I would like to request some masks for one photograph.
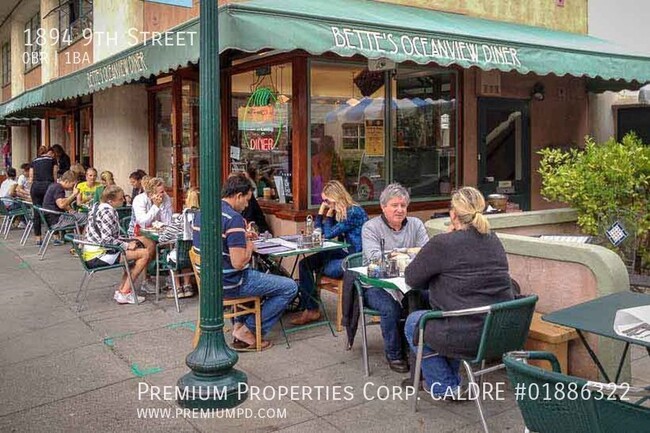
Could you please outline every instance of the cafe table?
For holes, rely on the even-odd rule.
[[[309,255],[325,251],[332,251],[346,248],[350,245],[344,242],[329,240],[324,241],[322,245],[312,247],[298,248],[297,243],[283,238],[272,238],[265,240],[262,239],[254,241],[255,249],[255,254],[261,259],[269,258],[276,262],[274,266],[269,267],[267,261],[267,272],[271,272],[283,276],[295,279],[295,273],[298,261],[303,258]],[[287,346],[290,347],[288,338],[288,334],[320,326],[328,325],[333,336],[336,335],[329,320],[325,309],[320,299],[316,299],[323,311],[326,320],[318,321],[303,325],[297,325],[290,328],[285,328],[281,319],[280,322]],[[281,266],[284,258],[295,257],[296,259],[289,274]]]
[[[583,332],[587,332],[626,343],[620,359],[614,382],[618,383],[624,363],[630,344],[636,344],[644,347],[650,356],[650,340],[645,340],[627,337],[617,334],[614,330],[614,320],[618,310],[650,305],[650,295],[633,292],[626,290],[576,305],[544,315],[541,319],[556,324],[575,328],[582,342],[605,380],[610,383],[609,377],[597,356],[588,343]]]

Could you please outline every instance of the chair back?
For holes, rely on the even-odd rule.
[[[86,262],[83,258],[83,248],[84,244],[89,244],[85,242],[82,236],[77,234],[67,234],[63,237],[72,243],[72,247],[83,268],[87,272],[91,271]]]
[[[190,240],[186,241],[181,239],[176,239],[176,260],[175,264],[171,263],[167,265],[175,271],[179,271],[186,268],[193,267],[191,263],[189,253],[192,249],[192,241]],[[200,262],[200,255],[199,260]]]
[[[491,305],[484,322],[482,334],[476,358],[472,362],[476,363],[501,359],[504,353],[523,349],[529,330],[538,297],[535,294],[517,299]]]
[[[615,399],[605,388],[602,394],[584,387],[588,383],[583,379],[544,369],[525,363],[512,354],[507,354],[503,359],[512,388],[526,389],[525,393],[516,399],[527,428],[538,433],[613,433],[650,432],[650,408]],[[571,396],[567,393],[571,390],[576,390]]]
[[[351,254],[344,258],[341,265],[344,271],[345,271],[351,268],[363,266],[363,253],[360,252],[358,253]]]
[[[200,291],[201,285],[200,271],[201,265],[201,256],[192,248],[190,248],[188,253],[198,288]]]

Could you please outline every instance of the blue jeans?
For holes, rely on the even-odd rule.
[[[460,360],[456,359],[451,359],[444,356],[435,355],[428,358],[424,358],[429,355],[433,355],[435,352],[425,344],[423,348],[423,358],[421,367],[422,375],[426,384],[426,390],[436,396],[444,396],[449,386],[454,392],[460,384],[460,378],[459,374]],[[410,314],[406,320],[405,329],[405,335],[411,350],[411,355],[414,360],[416,355],[417,347],[413,342],[417,340],[419,331],[418,324],[421,316],[427,312],[426,310],[419,310]]]
[[[325,251],[303,258],[299,264],[299,288],[301,296],[301,303],[304,308],[310,310],[314,310],[318,308],[315,294],[316,290],[314,277],[314,273],[321,273],[326,276],[332,278],[340,278],[344,275],[341,265],[347,254],[342,250],[335,250],[333,251]]]
[[[258,296],[262,298],[261,314],[262,332],[262,336],[267,335],[270,330],[278,321],[289,303],[293,300],[297,293],[298,289],[296,282],[288,278],[276,275],[262,273],[258,271],[248,269],[243,272],[243,282],[239,287],[224,291],[224,298],[230,298],[254,296]],[[254,315],[249,315],[238,318],[240,322],[245,324],[248,329],[255,334],[255,319]]]
[[[402,307],[392,296],[383,289],[374,287],[366,287],[364,290],[364,304],[370,308],[379,311],[381,315],[380,326],[384,343],[385,356],[390,360],[397,360],[404,359],[404,355],[402,349],[402,339],[400,325],[400,321],[402,314]]]

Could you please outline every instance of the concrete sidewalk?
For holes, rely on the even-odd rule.
[[[184,359],[190,351],[198,304],[198,298],[181,300],[182,313],[176,313],[173,300],[162,299],[157,305],[151,299],[139,306],[119,306],[111,299],[120,272],[103,272],[96,275],[91,284],[85,309],[76,313],[75,297],[82,273],[78,259],[68,254],[68,247],[52,247],[42,263],[36,256],[37,246],[18,246],[16,231],[11,231],[10,240],[0,243],[0,273],[2,280],[0,295],[0,313],[3,325],[0,329],[0,396],[4,404],[0,407],[0,431],[23,432],[75,432],[79,431],[124,432],[138,431],[209,432],[262,431],[300,432],[376,432],[395,431],[482,432],[474,403],[433,402],[422,394],[418,414],[412,414],[407,401],[385,397],[406,377],[390,371],[382,357],[382,342],[378,326],[369,327],[371,378],[363,375],[360,335],[352,351],[345,351],[345,334],[333,337],[326,326],[291,335],[291,348],[287,350],[277,329],[270,338],[276,345],[265,353],[241,353],[237,367],[247,373],[250,386],[259,390],[259,397],[250,399],[241,406],[243,410],[234,418],[214,412],[211,419],[200,418],[197,414],[176,413],[176,403],[150,397],[153,387],[173,386],[188,371]],[[523,431],[523,423],[504,373],[492,374],[489,382],[503,382],[504,400],[486,402],[489,426],[493,432]],[[277,399],[280,387],[292,385],[313,387],[320,385],[331,394],[295,400]],[[650,380],[650,358],[635,350],[633,372],[637,382],[648,384]],[[325,299],[332,317],[334,313],[333,297]],[[332,395],[336,385],[348,391]]]

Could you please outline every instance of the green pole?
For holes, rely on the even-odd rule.
[[[201,336],[196,348],[186,357],[186,364],[192,370],[178,380],[179,394],[179,405],[190,408],[230,408],[241,404],[248,397],[247,374],[233,368],[238,360],[237,354],[225,343],[223,331],[223,291],[221,282],[222,270],[221,213],[220,187],[221,171],[220,75],[218,25],[218,0],[201,0],[200,5],[200,150],[201,230],[201,275],[200,322]]]

